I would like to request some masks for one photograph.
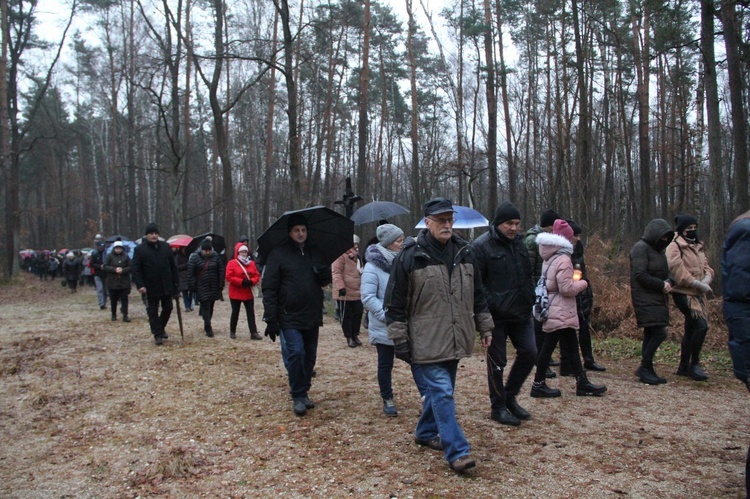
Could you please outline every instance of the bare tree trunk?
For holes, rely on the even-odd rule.
[[[356,187],[357,193],[363,196],[367,195],[369,190],[367,186],[371,184],[372,180],[368,173],[368,164],[367,152],[369,123],[368,114],[369,59],[370,45],[370,23],[371,19],[370,8],[370,0],[364,0],[363,52],[362,53],[362,68],[360,76],[359,97],[358,152]]]
[[[414,43],[413,38],[416,32],[416,22],[413,15],[412,6],[412,0],[406,0],[407,13],[408,17],[407,48],[409,66],[411,97],[412,108],[411,111],[411,128],[410,133],[412,149],[411,154],[411,169],[412,201],[411,206],[414,213],[421,213],[421,208],[420,204],[421,198],[420,174],[419,157],[419,112],[417,88],[416,73],[416,56],[414,52]]]
[[[742,62],[740,58],[738,27],[736,11],[736,0],[721,0],[721,15],[727,59],[727,68],[729,80],[729,89],[731,105],[732,135],[734,154],[734,169],[735,177],[734,186],[736,190],[735,213],[743,212],[750,204],[748,188],[748,156],[746,114],[743,99],[743,89]]]
[[[265,161],[264,200],[262,211],[262,226],[264,227],[271,222],[269,209],[270,201],[270,193],[271,185],[275,183],[277,179],[273,172],[274,156],[274,119],[276,94],[276,56],[279,13],[276,11],[274,17],[274,24],[272,46],[272,54],[270,75],[268,97],[268,104],[266,128]]]
[[[644,2],[642,6],[643,11],[641,15],[642,27],[638,22],[638,16],[633,5],[631,15],[634,49],[634,56],[637,75],[637,86],[636,97],[638,102],[639,122],[639,151],[640,173],[640,211],[637,215],[637,226],[643,226],[652,214],[652,207],[650,154],[649,119],[649,91],[650,69],[649,65],[650,37],[650,15],[647,3]]]
[[[577,159],[576,164],[576,185],[572,188],[573,211],[580,221],[587,225],[590,223],[589,217],[590,213],[588,201],[593,199],[589,188],[591,180],[591,170],[589,144],[590,142],[588,97],[586,75],[584,70],[585,60],[578,10],[578,0],[572,0],[572,9],[576,56],[576,66],[578,78],[579,106],[578,136],[576,152]]]
[[[723,217],[723,194],[721,144],[721,127],[719,107],[719,99],[714,48],[714,13],[715,9],[713,0],[701,0],[701,48],[705,80],[706,110],[707,114],[710,190],[709,210],[711,219],[710,224],[709,246],[708,256],[711,267],[716,269],[713,288],[717,290],[721,290],[721,281],[720,263],[722,242],[724,230]]]
[[[494,40],[492,26],[492,12],[490,0],[484,0],[484,19],[486,24],[484,36],[486,65],[487,69],[486,92],[488,121],[487,140],[488,184],[488,204],[494,210],[498,204],[498,186],[497,147],[497,93],[495,83]]]
[[[13,186],[12,170],[10,158],[10,140],[8,86],[8,35],[9,31],[8,20],[8,5],[7,0],[0,0],[0,8],[2,36],[0,40],[1,49],[0,62],[0,166],[4,180],[6,203],[6,221],[1,236],[3,241],[13,241],[12,234],[13,221],[10,216],[12,205],[10,199],[13,194]],[[15,274],[13,269],[18,267],[16,260],[14,244],[3,243],[0,247],[5,246],[2,259],[3,261],[1,273],[5,279]]]
[[[513,152],[512,133],[512,119],[510,115],[507,78],[507,74],[508,70],[505,63],[502,26],[503,26],[502,6],[500,1],[496,0],[496,10],[498,37],[500,88],[502,99],[505,126],[507,166],[508,174],[508,196],[510,201],[517,203],[517,192],[518,176]]]

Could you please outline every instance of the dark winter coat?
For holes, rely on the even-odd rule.
[[[127,253],[123,250],[119,257],[114,250],[108,254],[102,267],[103,270],[106,274],[106,283],[107,289],[114,290],[130,290],[131,286],[131,261]],[[120,274],[115,273],[118,267],[123,268]]]
[[[88,264],[91,269],[91,275],[97,275],[101,278],[105,278],[103,267],[104,261],[104,255],[105,253],[103,244],[92,251],[90,255],[90,259]]]
[[[723,287],[723,310],[729,333],[729,349],[732,357],[734,373],[737,378],[747,383],[750,376],[750,211],[733,222],[725,239],[723,247],[722,267]]]
[[[668,243],[660,242],[662,236],[669,235],[669,242],[674,232],[669,223],[662,219],[654,219],[647,224],[642,237],[632,248],[630,256],[630,274],[631,296],[638,327],[663,326],[669,325],[669,317],[668,296],[664,291],[665,281],[669,280],[669,270],[667,261],[664,251]]]
[[[574,250],[571,259],[575,269],[577,266],[581,271],[582,275],[582,279],[588,283],[588,288],[576,296],[576,301],[579,317],[589,317],[593,307],[593,302],[594,296],[590,281],[588,277],[588,273],[584,257],[584,244],[579,240],[574,247]]]
[[[408,239],[403,250],[394,261],[385,296],[385,306],[388,331],[388,337],[396,344],[409,342],[413,361],[418,364],[438,363],[471,356],[477,330],[482,338],[491,337],[494,324],[485,299],[481,279],[476,269],[472,250],[468,243],[456,235],[452,235],[453,257],[450,270],[432,246],[440,243],[428,241],[429,233],[426,229],[421,231],[416,240]]]
[[[494,226],[490,226],[488,232],[480,236],[472,244],[476,265],[483,283],[489,309],[495,322],[526,322],[531,315],[532,307],[535,299],[531,265],[523,236],[519,233],[514,240],[510,240]]]
[[[306,243],[300,248],[290,238],[270,252],[262,275],[262,287],[264,311],[264,321],[268,323],[278,323],[281,329],[309,329],[322,325],[322,315],[324,294],[322,288],[332,282],[330,265],[326,265],[321,252],[314,244]]]
[[[542,274],[543,259],[539,253],[538,245],[536,239],[539,234],[545,232],[537,225],[528,230],[524,238],[524,245],[526,246],[531,266],[533,283],[536,283]]]
[[[160,241],[152,245],[145,240],[135,248],[131,264],[133,280],[137,289],[145,287],[147,295],[153,297],[172,296],[177,294],[179,288],[178,275],[173,253],[170,247],[166,242]]]
[[[217,252],[212,250],[210,255],[206,255],[200,250],[191,254],[188,263],[188,288],[196,293],[198,302],[207,302],[219,300],[221,297],[225,282],[225,276],[223,260]]]
[[[181,248],[179,252],[174,253],[175,262],[178,274],[179,285],[178,286],[179,291],[185,291],[189,290],[188,283],[188,263],[189,259],[184,253],[184,248]]]
[[[83,265],[81,259],[77,258],[70,259],[66,258],[62,265],[62,271],[64,276],[66,280],[71,281],[78,281],[78,280],[83,269]]]

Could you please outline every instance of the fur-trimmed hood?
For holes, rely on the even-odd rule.
[[[373,244],[368,246],[365,253],[365,260],[387,273],[390,273],[393,259],[388,261],[383,251],[391,251],[377,244]]]
[[[572,243],[562,236],[544,232],[537,235],[536,242],[538,246],[540,255],[541,255],[544,261],[547,261],[553,256],[558,253],[572,255],[574,249]]]

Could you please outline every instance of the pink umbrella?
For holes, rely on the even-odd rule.
[[[187,247],[193,239],[190,235],[179,235],[178,236],[174,236],[168,239],[167,241],[170,246],[174,246]]]

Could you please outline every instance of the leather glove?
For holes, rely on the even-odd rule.
[[[271,323],[267,323],[264,335],[270,338],[274,343],[280,331],[278,323],[273,322]]]
[[[339,288],[338,294],[339,292],[339,297],[347,296],[346,295],[346,289],[344,288],[340,289]]]
[[[243,279],[242,282],[242,286],[245,287],[251,287],[251,281],[248,279]]]
[[[410,345],[407,340],[407,342],[396,344],[394,345],[394,349],[395,357],[407,363],[407,364],[411,364],[412,360],[411,353],[411,349]]]
[[[691,286],[703,294],[707,294],[712,293],[712,290],[710,286],[700,281],[696,280],[692,282]]]

